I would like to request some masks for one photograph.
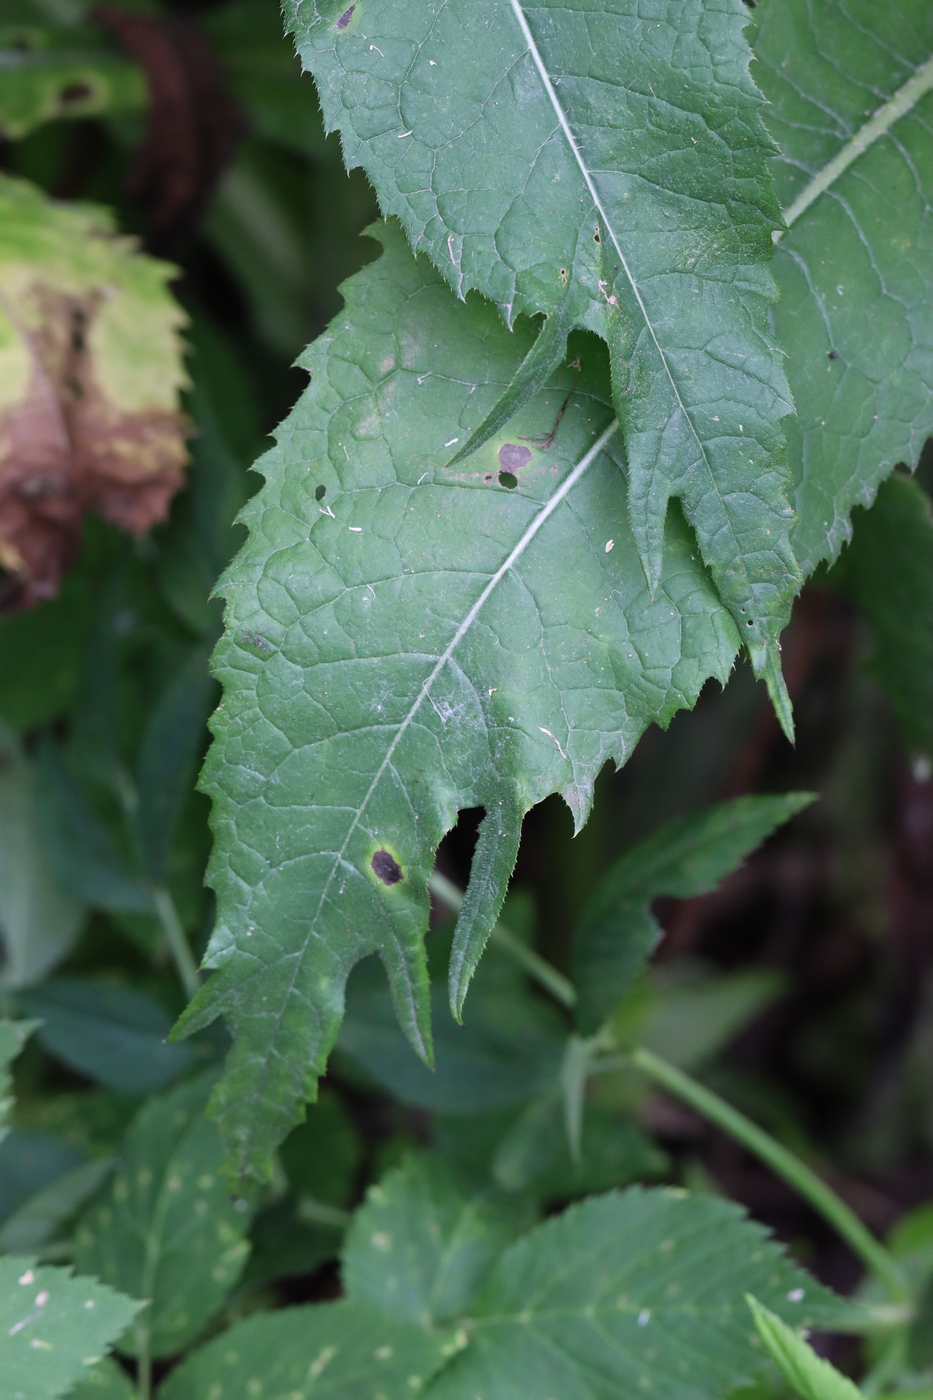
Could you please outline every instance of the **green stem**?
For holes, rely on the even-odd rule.
[[[576,990],[568,979],[526,945],[502,924],[496,923],[490,935],[490,940],[505,952],[560,1003],[569,1009],[576,1004]],[[435,870],[430,877],[429,886],[431,892],[454,912],[459,912],[465,897],[455,884]]]
[[[306,1223],[338,1229],[346,1229],[352,1218],[352,1213],[321,1201],[311,1195],[303,1195],[299,1197],[297,1214],[300,1220]]]
[[[171,895],[167,888],[160,886],[153,889],[153,904],[168,947],[188,999],[193,998],[200,988],[200,976]]]
[[[150,1400],[152,1389],[152,1361],[149,1343],[149,1330],[147,1326],[137,1331],[137,1373],[136,1377],[139,1400]]]
[[[754,1154],[799,1193],[839,1234],[873,1274],[880,1279],[897,1302],[910,1302],[909,1289],[896,1261],[840,1197],[803,1162],[745,1116],[687,1074],[647,1049],[638,1046],[631,1054],[631,1061],[650,1078],[715,1124]]]

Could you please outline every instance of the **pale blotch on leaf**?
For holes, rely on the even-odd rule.
[[[186,421],[177,408],[179,391],[186,383],[180,334],[185,317],[166,287],[174,269],[136,251],[133,241],[116,235],[105,211],[54,203],[27,182],[0,176],[0,566],[8,575],[3,607],[24,607],[53,596],[77,549],[83,515],[92,512],[139,536],[164,517],[184,478]]]

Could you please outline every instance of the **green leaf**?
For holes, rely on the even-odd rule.
[[[18,994],[18,1001],[25,1011],[41,1022],[38,1035],[44,1046],[63,1062],[112,1089],[125,1093],[142,1094],[162,1087],[191,1067],[194,1057],[189,1047],[165,1043],[171,1027],[171,1019],[159,1003],[135,989],[75,978],[59,978]]]
[[[50,1186],[82,1164],[83,1154],[76,1145],[63,1136],[50,1132],[25,1131],[15,1127],[6,1134],[0,1146],[0,1219],[8,1219],[38,1191]]]
[[[28,759],[15,739],[0,726],[0,937],[4,954],[0,985],[17,988],[39,980],[67,953],[78,934],[84,913],[82,906],[59,887],[50,867],[37,810],[37,776],[34,763]]]
[[[933,754],[933,633],[929,621],[933,611],[933,516],[928,495],[914,482],[899,474],[882,483],[873,508],[853,514],[853,539],[827,578],[852,598],[870,625],[875,643],[868,668],[891,702],[904,739],[911,750]]]
[[[70,1269],[36,1266],[28,1259],[0,1258],[0,1370],[4,1396],[12,1400],[52,1400],[65,1395],[131,1322],[141,1305],[90,1278],[74,1277]]]
[[[836,554],[851,532],[850,516],[854,504],[870,505],[879,484],[899,461],[915,465],[925,438],[933,431],[933,312],[928,284],[932,243],[928,210],[933,196],[933,156],[928,135],[933,112],[933,11],[914,0],[813,5],[807,0],[766,0],[755,9],[755,76],[769,102],[763,115],[781,150],[774,162],[775,183],[791,229],[781,236],[773,266],[782,297],[772,311],[774,330],[790,352],[787,368],[798,416],[787,427],[790,463],[796,480],[794,549],[806,574]]]
[[[530,1191],[534,1197],[543,1201],[568,1200],[664,1174],[670,1165],[666,1156],[643,1131],[596,1104],[584,1104],[578,1157],[571,1157],[560,1098],[553,1092],[530,1105],[497,1147],[493,1163],[493,1177],[504,1189]]]
[[[337,1207],[346,1206],[354,1193],[362,1158],[362,1148],[359,1137],[339,1096],[331,1090],[327,1090],[308,1108],[305,1121],[293,1130],[280,1149],[280,1160],[290,1186],[300,1194],[305,1193],[318,1200]]]
[[[157,883],[164,878],[173,835],[184,803],[188,796],[205,738],[205,723],[215,686],[207,670],[207,654],[199,647],[193,650],[153,709],[137,762],[137,788],[139,795],[137,822],[143,855],[150,877]]]
[[[225,1400],[252,1400],[253,1395],[288,1396],[290,1400],[405,1400],[417,1394],[457,1344],[449,1335],[404,1323],[359,1303],[339,1302],[308,1307],[288,1308],[243,1320],[183,1362],[160,1388],[157,1400],[202,1400],[217,1387]]]
[[[0,1020],[0,1138],[4,1137],[8,1131],[6,1122],[12,1103],[10,1092],[12,1080],[8,1068],[9,1064],[19,1053],[28,1037],[35,1028],[35,1022]]]
[[[228,601],[227,630],[214,664],[226,688],[204,777],[214,805],[215,850],[209,876],[219,898],[219,921],[205,963],[216,970],[181,1022],[189,1032],[223,1012],[238,1039],[213,1105],[238,1170],[268,1171],[269,1150],[295,1122],[324,1065],[340,1021],[346,976],[355,962],[376,949],[388,970],[397,1014],[413,1045],[430,1057],[428,982],[422,938],[428,915],[427,883],[438,843],[461,807],[510,803],[518,815],[555,789],[563,794],[580,826],[588,813],[595,776],[607,758],[624,761],[645,726],[693,703],[707,676],[727,677],[737,645],[736,628],[718,601],[678,515],[671,513],[662,585],[651,599],[627,523],[603,348],[592,337],[577,338],[583,371],[551,454],[531,453],[516,489],[500,486],[498,439],[455,476],[443,469],[445,444],[482,418],[488,385],[506,386],[527,346],[526,335],[506,332],[492,307],[474,298],[459,305],[430,266],[411,258],[397,229],[384,227],[385,254],[346,285],[347,311],[304,358],[313,380],[261,467],[267,484],[242,513],[252,536],[221,584]],[[562,373],[555,388],[516,419],[513,443],[564,399],[574,376]],[[485,905],[489,918],[504,889]]]
[[[125,1372],[111,1358],[106,1358],[88,1371],[76,1388],[68,1393],[67,1400],[137,1400],[137,1393]]]
[[[65,763],[53,741],[47,740],[40,751],[39,772],[39,813],[41,829],[51,865],[62,887],[84,903],[114,912],[149,912],[152,907],[151,889],[133,873],[118,851],[108,830],[90,804],[83,790]]]
[[[466,1322],[470,1343],[431,1387],[431,1400],[522,1400],[557,1395],[563,1400],[614,1400],[621,1394],[645,1395],[646,1400],[711,1400],[751,1377],[760,1363],[743,1295],[753,1287],[784,1315],[800,1314],[801,1325],[831,1306],[831,1296],[787,1260],[762,1229],[729,1202],[672,1190],[631,1190],[590,1199],[537,1227],[506,1251]]]
[[[46,122],[61,118],[78,118],[143,109],[147,106],[146,80],[139,66],[117,53],[101,49],[101,30],[40,28],[26,23],[16,26],[3,25],[0,29],[0,68],[4,74],[0,92],[0,135],[7,140],[19,139]]]
[[[243,1238],[249,1219],[246,1203],[231,1200],[219,1173],[224,1151],[210,1123],[202,1117],[206,1087],[199,1080],[148,1102],[134,1121],[122,1153],[123,1165],[102,1200],[82,1219],[75,1237],[75,1256],[78,1267],[137,1297],[152,1301],[120,1346],[132,1355],[142,1350],[154,1357],[172,1354],[194,1339],[223,1303],[241,1273],[249,1247]]]
[[[748,17],[739,0],[714,6],[686,0],[672,17],[644,12],[636,0],[609,6],[598,0],[525,9],[519,0],[424,5],[421,0],[372,0],[343,9],[321,0],[291,0],[285,10],[303,62],[317,80],[327,128],[340,130],[346,164],[365,168],[386,214],[399,217],[416,252],[424,249],[459,296],[475,287],[495,302],[510,326],[517,314],[542,314],[601,334],[610,347],[615,407],[624,433],[633,534],[653,594],[660,583],[668,499],[679,498],[759,675],[766,676],[787,727],[791,719],[776,657],[776,641],[800,579],[790,546],[781,418],[792,410],[779,353],[767,330],[767,308],[776,295],[769,267],[780,216],[767,168],[771,148],[759,115],[761,99],[748,74],[750,53],[742,33]],[[467,438],[475,426],[457,422],[448,438]],[[551,423],[542,413],[530,431],[546,436]],[[485,415],[503,395],[483,396]]]
[[[637,1008],[644,1018],[637,1031],[638,1042],[681,1068],[695,1070],[727,1046],[744,1027],[785,991],[785,978],[776,970],[749,968],[729,972],[705,970],[701,965],[688,964],[677,967],[656,969],[644,1006]],[[616,1034],[625,1033],[625,1013],[612,1023]]]
[[[33,1253],[45,1247],[92,1197],[113,1170],[113,1163],[103,1158],[87,1162],[55,1180],[52,1184],[35,1193],[7,1218],[0,1229],[0,1253],[11,1254]]]
[[[746,796],[665,824],[655,833],[626,852],[602,878],[583,910],[573,954],[574,977],[578,990],[578,1021],[583,1032],[594,1033],[626,995],[663,933],[650,911],[651,900],[663,896],[685,898],[707,893],[738,866],[773,830],[812,803],[813,794],[791,793],[782,796]]]
[[[349,1298],[377,1307],[390,1316],[427,1327],[450,1322],[468,1310],[501,1252],[518,1234],[523,1215],[514,1206],[488,1195],[466,1195],[445,1163],[432,1155],[420,1154],[410,1158],[370,1190],[349,1231],[343,1255],[343,1279]]]
[[[356,989],[351,983],[347,1015],[338,1037],[338,1048],[405,1104],[428,1109],[468,1114],[527,1100],[558,1075],[564,1043],[559,1019],[547,1004],[518,990],[489,988],[481,983],[476,986],[465,1026],[452,1023],[440,987],[432,988],[431,1003],[435,1026],[433,1067],[429,1069],[413,1052],[401,1031],[385,986]]]
[[[773,1312],[764,1306],[754,1297],[749,1295],[747,1301],[752,1313],[758,1334],[788,1385],[806,1400],[861,1400],[861,1390],[827,1361],[819,1357],[802,1337]]]

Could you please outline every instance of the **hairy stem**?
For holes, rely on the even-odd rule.
[[[738,1141],[796,1190],[839,1234],[870,1271],[885,1285],[893,1299],[900,1303],[910,1301],[909,1288],[895,1259],[869,1231],[846,1203],[802,1161],[749,1119],[690,1076],[648,1049],[637,1047],[629,1058],[646,1075]]]

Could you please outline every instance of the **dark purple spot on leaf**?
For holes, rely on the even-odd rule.
[[[518,479],[513,473],[506,471],[499,472],[498,480],[500,485],[509,490],[513,490],[517,488],[518,484]]]
[[[403,878],[403,871],[389,851],[380,848],[373,856],[371,862],[371,868],[377,877],[387,886],[392,886],[400,882]]]
[[[834,360],[838,358],[838,353],[834,350],[828,351],[828,359]]]
[[[336,26],[338,30],[342,30],[346,28],[350,21],[356,7],[355,3],[349,6],[339,18]]]
[[[519,444],[505,443],[499,449],[498,458],[499,464],[502,469],[514,471],[523,467],[531,460],[532,454],[528,448]]]

